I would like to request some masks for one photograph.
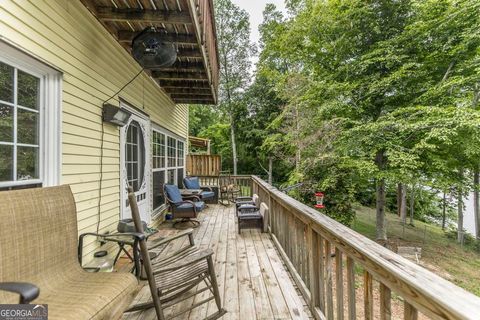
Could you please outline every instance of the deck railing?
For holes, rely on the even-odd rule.
[[[231,184],[235,185],[240,187],[241,196],[250,196],[252,193],[253,181],[251,175],[238,175],[234,176],[230,176]],[[208,186],[213,187],[221,185],[219,175],[196,175],[199,177],[200,185],[203,186]]]
[[[480,298],[387,249],[345,226],[281,192],[257,177],[251,177],[252,185],[252,193],[258,194],[261,201],[266,203],[269,208],[268,230],[276,246],[316,319],[392,319],[392,311],[398,316],[398,312],[406,319],[417,319],[419,313],[433,319],[480,319]],[[395,305],[402,301],[401,310],[392,310],[392,293],[395,293]],[[363,289],[360,293],[356,288],[356,284],[363,282]]]

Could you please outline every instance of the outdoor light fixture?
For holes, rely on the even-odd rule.
[[[324,203],[323,205],[324,195],[322,192],[315,192],[315,196],[316,204],[315,203],[314,207],[320,209],[325,208]]]
[[[102,118],[104,122],[106,122],[114,124],[119,126],[123,126],[127,124],[129,119],[131,115],[131,113],[114,105],[106,103],[103,106]]]

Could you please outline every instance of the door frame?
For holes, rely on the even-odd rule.
[[[145,145],[145,159],[144,178],[144,182],[146,185],[146,213],[144,221],[148,224],[152,221],[151,198],[151,167],[150,163],[151,159],[151,148],[150,144],[151,134],[151,124],[150,117],[146,114],[133,107],[123,100],[121,98],[120,103],[120,108],[128,111],[145,122],[145,127],[143,131],[145,139],[144,143]],[[120,153],[120,215],[121,219],[131,218],[127,214],[125,205],[128,200],[128,194],[122,190],[126,179],[125,156],[125,143],[126,138],[123,132],[127,129],[123,126],[119,135]]]

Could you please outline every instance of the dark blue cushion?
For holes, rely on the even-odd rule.
[[[183,201],[180,191],[177,186],[173,185],[168,185],[167,183],[164,187],[168,197],[172,202],[177,203]]]
[[[211,191],[202,191],[202,194],[201,192],[202,199],[209,199],[215,197],[215,193]]]
[[[183,211],[191,210],[193,207],[194,206],[190,203],[184,203],[176,207],[176,210]],[[204,209],[205,205],[206,204],[202,201],[197,201],[199,202],[194,202],[194,204],[196,208],[197,211],[200,211]]]
[[[185,177],[183,180],[184,186],[188,189],[201,189],[198,177]]]

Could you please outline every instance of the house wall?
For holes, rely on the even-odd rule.
[[[79,233],[96,231],[98,215],[99,184],[100,174],[101,119],[102,103],[116,92],[139,72],[140,67],[85,7],[77,0],[22,0],[16,1],[0,0],[0,39],[12,44],[63,73],[62,94],[62,151],[61,184],[70,184],[75,197],[78,214]],[[120,93],[120,97],[149,115],[152,121],[182,137],[187,137],[188,129],[188,107],[184,105],[175,105],[155,82],[143,73]],[[119,217],[120,203],[120,161],[119,128],[105,123],[103,173],[100,231],[114,230]],[[87,240],[84,253],[87,255],[97,248],[98,244],[93,238]],[[118,105],[119,101],[117,96],[109,102]]]

